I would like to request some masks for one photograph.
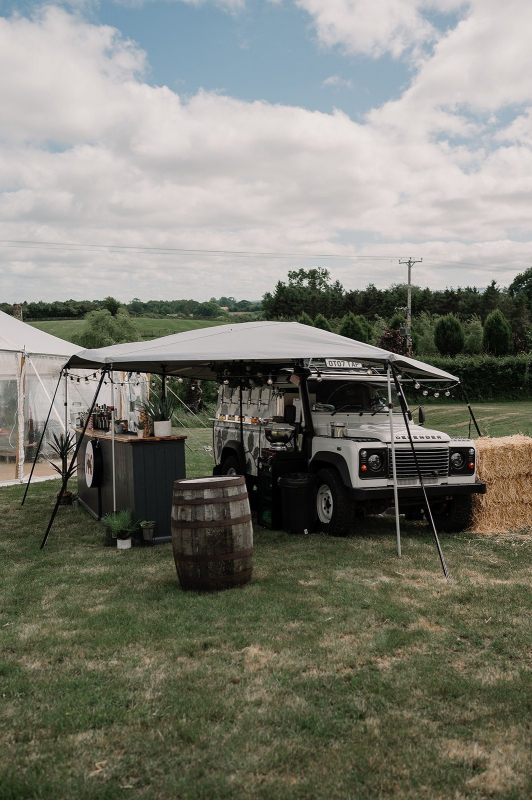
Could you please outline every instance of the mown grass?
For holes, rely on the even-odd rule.
[[[362,798],[528,798],[532,795],[530,600],[532,537],[526,534],[477,537],[465,533],[441,540],[453,580],[443,580],[432,539],[423,523],[403,525],[403,558],[396,557],[393,517],[380,517],[364,522],[346,540],[314,535],[301,537],[255,528],[254,581],[244,589],[204,595],[180,591],[169,545],[121,552],[103,547],[103,528],[78,508],[62,508],[45,551],[38,549],[58,484],[35,484],[24,508],[20,508],[21,487],[0,489],[1,536],[0,675],[0,796],[1,800],[79,798],[198,799],[247,798]],[[195,452],[186,451],[189,474],[207,474],[210,457],[191,440]],[[206,431],[193,431],[200,440],[208,440]]]
[[[167,318],[157,319],[139,317],[132,320],[137,327],[141,339],[150,339],[176,333],[224,324],[224,321],[195,320]],[[28,323],[39,329],[63,339],[72,342],[81,334],[85,321],[81,320],[49,320],[51,321],[33,322]]]
[[[532,402],[521,402],[473,403],[472,407],[482,435],[497,437],[521,433],[528,436],[532,436]],[[426,417],[425,427],[433,428],[447,432],[452,436],[469,436],[470,416],[466,404],[425,403]],[[477,438],[475,427],[471,422],[470,434],[472,438]]]

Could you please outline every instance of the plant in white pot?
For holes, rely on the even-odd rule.
[[[140,420],[137,424],[137,436],[140,440],[140,438],[144,438],[145,432],[145,428],[146,424],[144,420]]]
[[[129,549],[132,545],[131,536],[138,528],[138,524],[134,522],[132,513],[130,509],[125,509],[117,512],[106,514],[103,519],[104,524],[108,529],[112,537],[117,539],[117,549]]]
[[[159,437],[164,437],[171,436],[172,432],[172,417],[175,411],[176,404],[174,398],[169,396],[163,397],[154,393],[152,393],[147,401],[143,404],[143,408],[148,418],[152,420],[154,429],[154,436]]]

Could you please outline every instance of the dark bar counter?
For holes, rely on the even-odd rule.
[[[131,509],[135,520],[156,520],[154,543],[171,542],[171,506],[174,481],[186,477],[185,458],[185,436],[139,438],[135,435],[125,434],[115,434],[116,510]],[[112,434],[101,431],[87,431],[81,445],[77,460],[78,495],[80,503],[97,520],[113,509],[112,466]],[[134,534],[133,544],[142,544],[142,533]],[[77,428],[76,433],[78,440],[83,432]],[[90,442],[93,448],[86,453]]]

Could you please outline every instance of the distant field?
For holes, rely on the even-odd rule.
[[[175,333],[218,325],[226,323],[219,321],[175,319],[132,318],[139,331],[141,338],[146,340]],[[70,342],[74,341],[75,337],[80,335],[85,320],[60,320],[56,321],[30,322],[34,327]]]
[[[497,403],[473,403],[472,407],[480,429],[483,435],[497,437],[521,433],[528,436],[532,436],[532,402],[501,402]],[[467,436],[469,427],[469,413],[465,404],[439,405],[432,406],[427,403],[425,427],[442,430],[453,436]],[[471,438],[477,438],[473,424],[471,428]],[[418,415],[414,413],[414,421]]]

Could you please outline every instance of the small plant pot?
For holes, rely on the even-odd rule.
[[[65,491],[62,496],[60,501],[60,505],[72,505],[72,503],[73,495],[71,491]],[[59,497],[59,492],[58,495]]]
[[[118,434],[122,434],[124,431],[124,427],[122,423],[115,423],[115,433]]]
[[[132,541],[131,537],[125,539],[121,539],[117,538],[117,549],[125,550],[126,549],[131,549],[132,545]]]
[[[143,540],[149,544],[153,543],[153,539],[154,535],[155,525],[149,526],[141,526]]]
[[[167,437],[171,436],[172,432],[172,424],[170,420],[166,420],[164,421],[154,421],[153,425],[154,427],[154,437]]]
[[[137,429],[137,438],[141,439],[144,438],[144,429],[139,429],[141,428]]]

